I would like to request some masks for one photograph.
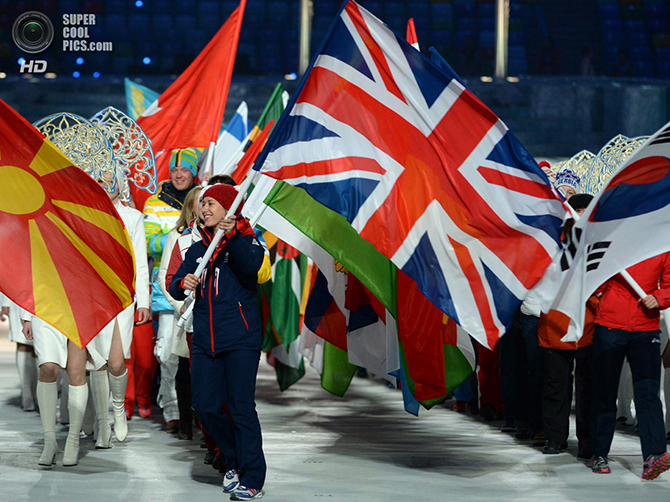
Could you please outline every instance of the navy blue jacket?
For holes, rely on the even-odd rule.
[[[224,236],[228,244],[214,254],[204,272],[196,292],[196,301],[193,314],[193,348],[213,355],[223,351],[241,349],[262,350],[261,316],[258,308],[256,292],[257,286],[257,274],[263,262],[264,250],[253,235],[244,235],[237,229],[229,236]],[[175,274],[169,288],[171,295],[178,300],[185,300],[181,282],[188,273],[194,273],[206,250],[206,244],[201,241],[192,245],[187,252],[183,262]]]

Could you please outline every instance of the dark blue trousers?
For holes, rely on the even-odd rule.
[[[624,359],[627,355],[631,368],[633,381],[635,406],[642,452],[644,459],[653,454],[660,454],[666,452],[666,443],[664,419],[659,395],[661,361],[659,331],[650,331],[630,332],[596,325],[593,337],[593,380],[591,438],[591,445],[594,456],[608,456],[615,429],[617,407],[616,403],[619,380]]]
[[[528,392],[529,412],[529,417],[530,427],[533,433],[537,433],[543,431],[542,403],[542,398],[544,383],[544,355],[543,348],[539,345],[538,334],[539,318],[534,316],[526,315],[521,313],[521,329],[524,347],[528,363],[528,371],[526,384]]]
[[[498,342],[499,346],[501,393],[503,404],[503,415],[506,423],[511,424],[517,421],[528,421],[528,392],[523,388],[521,383],[526,381],[527,367],[527,359],[522,349],[523,343],[520,320],[521,312],[517,309],[514,319],[508,331]]]
[[[238,468],[241,485],[249,488],[262,489],[266,474],[266,464],[262,448],[261,429],[255,407],[255,396],[256,378],[261,351],[247,350],[239,350],[225,351],[214,356],[200,351],[194,346],[191,367],[192,395],[194,408],[205,429],[215,440],[225,457],[227,469]],[[224,412],[223,407],[227,402],[232,420]]]

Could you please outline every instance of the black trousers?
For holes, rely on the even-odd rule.
[[[577,428],[577,436],[580,444],[589,447],[592,368],[592,347],[588,346],[576,350],[544,349],[544,384],[542,398],[542,404],[544,431],[548,440],[562,444],[568,441],[569,429],[569,419],[571,410],[573,386],[573,368],[575,372],[575,404]]]
[[[505,422],[512,423],[516,420],[528,422],[528,393],[523,383],[527,377],[528,367],[527,359],[523,345],[523,338],[521,330],[520,317],[522,313],[517,309],[513,322],[506,334],[499,340],[501,395],[503,403],[503,414]]]
[[[576,423],[576,432],[579,443],[590,449],[591,412],[592,406],[593,380],[593,346],[585,346],[577,349],[576,353],[575,376],[575,401]]]

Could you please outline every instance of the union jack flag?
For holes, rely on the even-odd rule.
[[[304,189],[312,198],[345,218],[358,233],[416,281],[424,295],[480,342],[492,347],[510,324],[516,308],[560,250],[559,234],[565,212],[561,199],[535,161],[492,112],[461,84],[459,77],[448,68],[439,68],[353,0],[344,3],[309,71],[305,75],[256,164],[263,173]]]

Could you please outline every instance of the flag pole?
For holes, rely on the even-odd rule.
[[[311,42],[311,28],[313,12],[313,4],[311,0],[300,0],[300,32],[299,55],[299,71],[301,75],[305,73],[309,66],[310,59],[309,55]]]
[[[262,203],[260,208],[256,212],[250,220],[250,225],[253,229],[257,225],[261,217],[267,209],[269,205]],[[261,175],[260,171],[254,171],[253,179],[255,183],[257,178]]]
[[[196,277],[200,278],[210,259],[224,234],[224,231],[220,228],[218,228],[212,240],[194,273]],[[240,187],[239,191],[229,209],[225,219],[230,219],[235,214],[252,182],[253,176],[248,176]],[[177,327],[183,327],[185,322],[191,317],[194,305],[194,299],[193,292],[189,290],[185,290],[186,300],[186,307],[184,312],[177,323]]]
[[[635,291],[640,297],[640,299],[644,299],[648,295],[635,280],[629,273],[626,269],[619,272],[624,279]]]
[[[208,152],[205,165],[205,173],[209,172],[210,176],[214,175],[213,174],[213,162],[214,160],[216,143],[214,141],[210,141],[210,146],[209,144]]]
[[[252,129],[241,144],[237,148],[234,153],[228,160],[222,170],[222,173],[226,173],[227,169],[228,170],[232,164],[232,166],[236,165],[241,158],[240,154],[243,154],[253,132],[253,129]]]

